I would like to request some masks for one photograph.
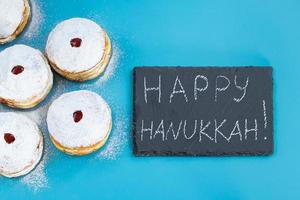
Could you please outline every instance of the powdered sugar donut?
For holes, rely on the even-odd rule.
[[[35,123],[31,120],[23,115],[10,112],[5,113],[0,113],[0,175],[8,177],[16,177],[24,175],[30,172],[37,165],[40,160],[42,156],[43,148],[43,137],[39,129]]]
[[[15,45],[4,50],[0,54],[0,102],[5,104],[11,107],[23,108],[29,108],[33,107],[42,101],[47,95],[52,87],[53,81],[53,75],[51,71],[50,67],[46,59],[40,51],[24,45]]]
[[[0,43],[5,43],[13,40],[14,39],[22,32],[26,25],[29,19],[30,15],[30,8],[28,0],[1,0],[0,3]]]
[[[50,138],[57,148],[62,151],[72,155],[83,155],[88,154],[98,149],[103,146],[108,138],[111,129],[112,123],[111,111],[110,108],[103,98],[94,92],[83,90],[77,91],[68,93],[62,95],[51,104],[47,116],[47,121]]]
[[[111,54],[111,47],[110,40],[105,31],[96,23],[90,20],[82,18],[71,18],[73,19],[65,20],[56,26],[49,35],[46,47],[46,54],[51,65],[58,73],[68,79],[78,81],[83,81],[92,79],[100,75],[105,69],[109,61]]]

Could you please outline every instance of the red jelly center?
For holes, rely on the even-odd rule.
[[[70,41],[70,45],[73,47],[80,47],[81,45],[82,40],[79,38],[74,38]]]
[[[75,111],[73,114],[73,118],[75,123],[77,123],[82,119],[83,115],[82,111]]]
[[[11,71],[14,75],[17,75],[23,72],[24,71],[24,67],[20,65],[18,65],[14,67],[13,68]]]
[[[6,143],[10,144],[14,142],[15,140],[15,138],[13,134],[9,133],[5,133],[4,135],[4,139],[6,142]]]

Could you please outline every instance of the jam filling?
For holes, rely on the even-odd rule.
[[[83,116],[83,115],[82,111],[78,110],[80,111],[75,111],[73,114],[73,118],[75,123],[79,123],[77,122],[81,121],[81,120]]]
[[[15,140],[15,138],[13,134],[9,133],[5,133],[4,135],[4,139],[8,145],[9,144],[10,144],[14,142]]]
[[[18,65],[12,68],[14,69],[11,70],[11,74],[12,73],[15,75],[17,75],[23,72],[24,71],[24,67],[20,65]]]
[[[73,47],[76,47],[77,48],[81,46],[81,44],[82,40],[79,38],[74,38],[70,41],[70,45]]]

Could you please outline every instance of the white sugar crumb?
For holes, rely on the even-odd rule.
[[[109,63],[104,72],[95,82],[89,83],[81,83],[83,84],[79,87],[82,89],[87,89],[91,87],[91,86],[96,88],[99,87],[100,87],[111,78],[113,77],[116,70],[119,64],[119,60],[122,55],[122,52],[117,45],[113,44],[112,47],[112,54]]]
[[[127,142],[127,136],[126,131],[128,126],[128,122],[127,118],[122,115],[117,113],[116,119],[113,122],[113,127],[114,127],[108,140],[106,145],[105,145],[102,150],[101,148],[99,153],[96,157],[101,159],[108,160],[116,160],[117,158],[123,150]]]
[[[26,32],[24,33],[24,37],[27,39],[31,39],[35,37],[39,36],[40,31],[40,27],[44,19],[44,16],[39,4],[40,3],[36,0],[32,0],[30,1],[31,11],[31,19],[27,28]]]

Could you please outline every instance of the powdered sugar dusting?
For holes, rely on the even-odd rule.
[[[47,105],[43,106],[40,107],[35,110],[26,112],[20,111],[22,113],[30,118],[34,121],[39,125],[40,128],[42,124],[43,125],[44,120],[42,119],[46,116],[43,116],[47,113],[48,107],[48,103]]]
[[[24,32],[24,37],[27,39],[31,39],[39,35],[40,31],[40,27],[44,19],[44,15],[41,9],[38,1],[36,0],[32,0],[30,1],[31,11],[31,21],[30,21],[27,29],[25,33]]]
[[[44,188],[48,186],[48,179],[45,173],[45,166],[49,158],[48,157],[48,152],[47,154],[48,149],[49,148],[45,146],[44,157],[34,170],[26,176],[24,176],[21,180],[22,183],[26,185],[30,188],[35,192],[37,192],[39,189]]]
[[[113,77],[117,68],[119,64],[119,60],[122,55],[122,52],[116,44],[113,44],[112,47],[112,55],[110,59],[110,61],[104,72],[95,82],[87,83],[81,83],[83,84],[79,87],[82,89],[86,89],[92,86],[96,88],[99,87],[100,87],[111,78]]]
[[[43,132],[47,131],[46,120],[46,118],[48,110],[49,107],[52,102],[53,101],[63,93],[64,93],[65,87],[63,80],[58,80],[60,81],[56,81],[53,85],[53,94],[50,98],[47,104],[41,106],[37,108],[33,108],[35,109],[31,111],[19,111],[26,115],[30,118],[37,123],[42,130]]]
[[[97,80],[95,84],[98,86],[110,79],[110,78],[114,76],[114,73],[116,69],[117,68],[119,63],[119,59],[122,53],[118,46],[114,44],[113,45],[112,55],[109,63],[106,70],[105,71],[102,77]]]
[[[46,119],[47,112],[50,105],[54,99],[55,99],[63,93],[65,89],[65,85],[64,85],[62,80],[60,80],[55,82],[53,90],[53,94],[47,104],[44,105],[40,107],[35,110],[27,112],[21,112],[26,115],[38,124],[44,136],[44,152],[43,157],[41,161],[37,167],[30,173],[22,178],[21,182],[26,185],[30,188],[35,192],[37,192],[41,189],[44,188],[49,187],[48,183],[48,179],[46,175],[45,168],[50,158],[55,154],[50,143],[50,141],[48,137],[46,137],[47,132]]]
[[[128,128],[128,119],[121,113],[120,109],[116,109],[115,111],[116,113],[117,111],[115,120],[113,120],[113,128],[109,138],[106,145],[101,149],[96,157],[101,159],[108,160],[116,160],[120,154],[123,150],[127,142],[127,132],[126,132]]]

